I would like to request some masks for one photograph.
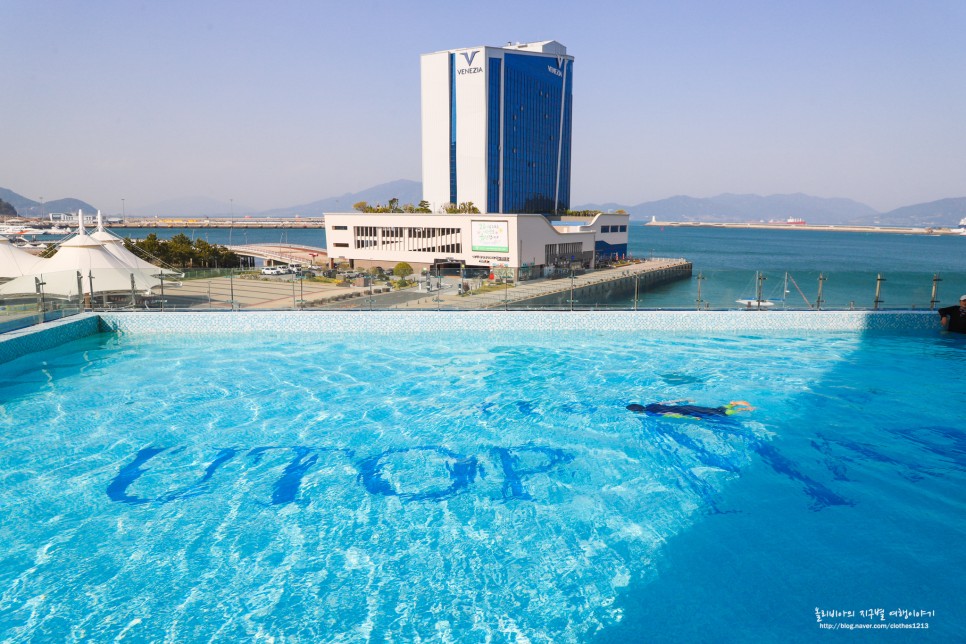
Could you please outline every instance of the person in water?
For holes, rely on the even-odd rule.
[[[728,417],[740,412],[748,412],[754,409],[748,402],[739,400],[730,402],[726,405],[715,407],[707,407],[690,404],[679,404],[691,402],[684,400],[659,403],[651,403],[646,405],[634,404],[627,405],[627,409],[635,413],[641,413],[672,418],[689,418],[693,419],[718,418]]]
[[[940,316],[942,327],[947,331],[966,334],[966,293],[960,299],[959,305],[941,308],[938,312]]]

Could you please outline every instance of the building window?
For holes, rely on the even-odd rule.
[[[345,231],[349,228],[346,226],[333,226],[333,230],[344,231]]]
[[[346,243],[341,243],[337,242],[333,244],[335,245],[333,246],[343,248],[348,248],[350,244]]]
[[[601,228],[601,232],[603,233],[607,233],[611,232],[611,226],[602,226]]]
[[[627,226],[625,225],[620,225],[619,228],[619,232],[627,232]]]

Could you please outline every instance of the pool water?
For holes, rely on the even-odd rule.
[[[823,620],[869,624],[859,611],[883,608],[884,622],[927,623],[920,635],[950,641],[966,634],[966,582],[956,573],[966,561],[966,438],[964,434],[966,343],[949,336],[843,333],[697,336],[653,333],[517,333],[504,337],[484,331],[475,334],[158,336],[101,334],[0,366],[0,639],[14,641],[427,641],[553,642],[815,640],[823,636],[815,611],[854,611],[854,617]],[[744,399],[756,410],[713,419],[674,418],[630,412],[627,405],[674,400],[712,407]],[[892,629],[878,636],[909,637]]]

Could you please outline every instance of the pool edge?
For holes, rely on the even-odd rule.
[[[734,311],[716,312],[692,311],[598,311],[594,312],[480,311],[371,311],[350,312],[338,311],[266,311],[262,312],[164,312],[84,313],[67,318],[0,334],[0,364],[31,353],[48,349],[100,332],[150,335],[216,333],[311,333],[334,334],[363,332],[376,335],[454,331],[459,332],[583,331],[716,333],[853,331],[940,332],[938,317],[934,311],[779,311],[757,312]]]
[[[0,334],[0,365],[28,354],[53,348],[72,341],[98,333],[102,330],[100,316],[93,313],[82,313],[77,315]]]

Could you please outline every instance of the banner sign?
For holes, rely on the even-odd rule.
[[[508,229],[508,223],[505,221],[481,221],[475,220],[471,222],[471,245],[473,251],[496,252],[509,252]]]

